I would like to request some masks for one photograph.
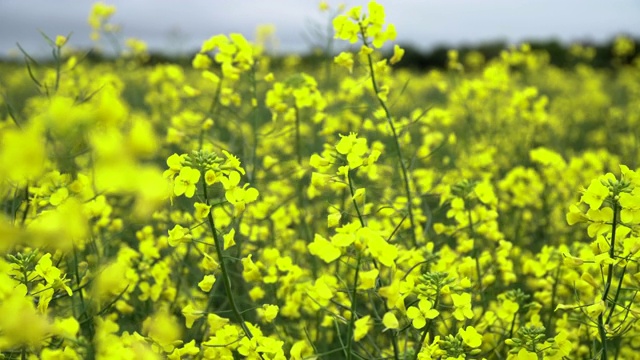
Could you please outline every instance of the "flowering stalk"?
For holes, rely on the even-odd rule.
[[[359,271],[361,260],[361,256],[362,255],[358,254],[354,278],[353,289],[351,297],[351,310],[350,308],[351,316],[350,321],[348,326],[347,337],[347,343],[346,347],[347,359],[350,360],[353,358],[352,348],[353,344],[353,334],[355,326],[356,316],[357,294],[357,290]]]
[[[253,335],[245,323],[242,313],[241,313],[233,295],[231,285],[231,281],[223,253],[222,242],[217,233],[213,216],[213,211],[210,211],[207,216],[207,220],[214,239],[214,243],[216,251],[220,264],[225,291],[227,295],[227,298],[232,307],[232,311],[239,322],[242,329],[248,338],[252,340]],[[206,204],[210,207],[210,200],[208,196],[206,180],[202,177],[201,182],[203,189],[203,194]]]
[[[470,238],[472,239],[474,244],[472,252],[474,259],[475,257],[476,273],[477,271],[478,289],[479,289],[481,298],[484,299],[484,294],[482,290],[482,277],[481,272],[479,251],[480,249],[477,245],[478,239],[476,238],[474,229],[473,225],[472,212],[470,208],[467,208],[467,212],[469,225],[468,224],[469,234]],[[484,309],[484,301],[483,299],[483,307]]]
[[[418,360],[420,352],[423,346],[427,336],[428,335],[433,335],[432,332],[433,331],[432,326],[435,320],[431,319],[428,319],[427,323],[423,331],[420,339],[414,351],[415,355],[414,360]],[[434,301],[433,309],[437,309],[439,305],[439,300],[440,288],[437,289],[436,297]],[[431,339],[434,336],[430,336]]]
[[[607,360],[607,339],[605,326],[607,326],[611,318],[611,312],[605,324],[604,315],[605,311],[602,311],[598,316],[598,332],[600,336],[601,344],[602,348],[601,349],[602,353],[601,360]],[[604,291],[601,299],[605,305],[605,310],[607,306],[612,306],[612,311],[616,304],[608,300],[608,298],[614,274],[614,265],[611,261],[608,266],[608,271]],[[615,245],[616,229],[618,218],[618,202],[614,197],[613,202],[613,213],[611,237],[611,242],[609,250],[609,257],[613,260],[615,252]]]
[[[380,90],[377,83],[373,63],[373,59],[370,53],[367,53],[367,59],[372,86],[378,100],[378,101],[385,113],[385,117],[392,132],[394,145],[401,169],[404,189],[407,199],[408,213],[411,226],[411,237],[413,246],[417,246],[417,239],[415,233],[415,222],[413,212],[412,196],[409,183],[408,171],[403,158],[397,132],[393,123],[389,108],[384,100],[379,96]],[[361,24],[360,29],[364,46],[369,47],[370,45],[367,40],[364,27]]]
[[[356,317],[357,293],[358,278],[359,274],[361,259],[361,254],[358,252],[353,285],[353,290],[351,296],[351,310],[350,308],[351,316],[350,321],[348,326],[346,351],[348,360],[352,360],[352,353],[353,335]],[[364,227],[365,223],[360,211],[357,203],[354,197],[355,193],[351,175],[351,170],[347,170],[347,179],[352,201],[359,219],[361,226]]]

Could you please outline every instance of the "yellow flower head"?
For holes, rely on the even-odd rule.
[[[178,175],[175,179],[174,186],[174,195],[177,196],[184,195],[189,198],[193,197],[195,193],[196,189],[196,185],[200,178],[200,171],[186,166],[180,169],[180,173]]]
[[[429,300],[425,299],[421,299],[418,304],[418,307],[412,306],[407,309],[407,316],[412,322],[413,327],[417,329],[422,329],[426,324],[426,319],[433,319],[439,315],[439,313],[436,309],[432,309],[432,304]]]

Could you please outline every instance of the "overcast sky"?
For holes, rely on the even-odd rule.
[[[566,42],[577,41],[605,41],[622,32],[640,38],[640,0],[379,0],[386,7],[388,21],[396,24],[399,42],[412,44],[426,50],[437,44],[457,45],[496,40],[518,42],[528,39],[545,40],[555,38]],[[215,34],[238,32],[253,40],[257,25],[275,24],[279,52],[306,51],[311,47],[305,36],[314,24],[327,24],[327,14],[318,11],[319,0],[175,0],[110,0],[104,2],[118,7],[112,22],[122,25],[122,37],[137,37],[147,42],[152,50],[161,50],[172,53],[194,51],[206,39]],[[73,32],[71,46],[80,47],[90,46],[87,18],[93,2],[82,0],[0,0],[0,57],[15,52],[17,41],[29,52],[50,53],[38,30],[52,36]],[[367,1],[345,0],[346,5],[366,5]],[[335,9],[341,1],[329,0],[329,4]]]

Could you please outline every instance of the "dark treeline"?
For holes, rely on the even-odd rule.
[[[395,66],[417,69],[442,68],[446,66],[450,47],[439,46],[428,52],[423,52],[412,46],[406,46],[403,60]],[[531,41],[527,42],[531,47],[532,51],[544,51],[549,54],[550,63],[561,68],[568,67],[573,65],[580,60],[570,52],[571,45],[552,40],[553,41]],[[610,67],[621,62],[626,63],[630,63],[634,58],[640,54],[638,47],[639,42],[637,38],[633,40],[636,45],[635,53],[622,59],[619,58],[614,60],[613,47],[613,40],[604,44],[586,43],[580,44],[584,47],[590,47],[594,49],[595,53],[593,57],[589,63],[593,66],[599,68]],[[477,45],[463,46],[457,48],[460,59],[464,59],[466,54],[476,51],[482,54],[487,61],[500,55],[501,52],[511,47],[505,42],[490,42]]]
[[[454,49],[458,50],[460,59],[464,59],[467,54],[474,51],[482,54],[486,60],[500,56],[501,52],[511,47],[508,43],[500,41],[471,45],[467,45],[454,48],[447,46],[438,46],[433,49],[425,51],[411,45],[400,44],[405,50],[405,54],[401,62],[393,66],[397,68],[408,68],[416,70],[422,70],[446,67],[449,50]],[[552,40],[550,41],[527,41],[533,51],[544,51],[549,54],[551,64],[563,68],[573,66],[579,61],[585,61],[579,59],[570,52],[571,44],[565,44],[559,41]],[[593,57],[589,62],[592,66],[600,68],[612,67],[621,63],[629,63],[640,54],[640,39],[633,39],[636,45],[634,54],[621,59],[614,57],[613,49],[614,39],[605,43],[580,43],[584,47],[590,47],[594,49],[595,53]],[[317,51],[310,54],[301,55],[301,62],[306,65],[315,66],[325,62],[331,56],[321,51]],[[192,57],[180,58],[167,57],[160,54],[150,54],[149,64],[165,63],[169,62],[184,65],[190,64]],[[272,57],[274,66],[284,61],[285,56],[277,55]],[[390,52],[386,52],[385,56],[390,57]]]
[[[459,54],[459,59],[463,60],[469,52],[480,52],[487,61],[500,55],[501,51],[514,47],[503,41],[495,41],[472,45],[467,45],[455,47],[441,45],[429,50],[422,50],[414,46],[405,44],[399,44],[405,50],[405,54],[401,62],[395,65],[394,68],[409,68],[415,70],[421,70],[445,68],[447,63],[449,50],[456,49]],[[623,58],[615,58],[613,51],[614,39],[605,43],[580,43],[584,47],[594,48],[595,53],[589,64],[598,68],[605,68],[617,65],[630,63],[640,55],[640,39],[634,39],[635,47],[634,53]],[[579,59],[570,52],[571,44],[567,44],[554,40],[548,41],[527,41],[533,51],[544,51],[549,54],[551,64],[563,68],[572,66],[581,61],[585,61]],[[173,56],[160,53],[152,53],[144,61],[145,65],[152,66],[159,64],[170,63],[189,67],[195,53],[187,56]],[[327,61],[333,55],[320,50],[305,54],[299,55],[302,65],[316,66]],[[105,56],[96,51],[88,51],[83,54],[84,60],[94,63],[113,61],[112,57]],[[287,55],[272,55],[272,61],[275,66],[283,63]],[[0,63],[5,62],[22,62],[21,57],[12,60],[0,59]],[[387,51],[384,56],[391,57],[391,52]]]

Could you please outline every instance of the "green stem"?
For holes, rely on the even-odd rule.
[[[352,359],[353,332],[355,324],[356,316],[357,290],[359,271],[361,260],[361,256],[360,252],[357,256],[357,260],[353,286],[353,291],[351,297],[351,317],[350,322],[347,333],[347,342],[346,351],[348,360]],[[365,223],[355,199],[353,199],[354,191],[353,183],[351,175],[351,170],[347,170],[347,178],[350,191],[353,203],[361,225],[363,228],[365,225]]]
[[[353,333],[355,325],[356,318],[357,290],[359,271],[360,264],[362,256],[358,255],[357,260],[354,279],[351,303],[351,310],[350,308],[351,315],[350,322],[348,327],[347,336],[347,343],[346,347],[347,359],[351,360],[353,355],[352,351],[353,341]]]
[[[77,293],[78,293],[81,306],[81,311],[77,318],[80,321],[82,321],[83,317],[89,321],[89,315],[87,311],[86,312],[87,307],[85,303],[81,281],[81,277],[79,273],[79,266],[78,268],[79,261],[76,247],[74,244],[73,249],[74,265],[73,263],[74,271],[74,276],[78,289]],[[93,336],[93,330],[92,332],[91,322],[86,322],[88,327],[83,329],[88,335]],[[74,312],[76,311],[74,307]]]
[[[175,287],[176,291],[175,295],[170,307],[172,309],[175,307],[178,301],[179,296],[180,288],[182,284],[183,274],[182,272],[179,272],[177,282]],[[192,246],[192,242],[188,246],[182,261],[182,266],[186,266],[191,250]]]
[[[603,314],[598,315],[598,330],[601,340],[602,345],[602,349],[601,350],[602,354],[600,359],[603,360],[607,360],[607,351],[606,336],[606,332],[604,327]]]
[[[479,248],[477,245],[477,241],[474,230],[473,225],[472,213],[470,208],[467,209],[469,235],[473,242],[473,246],[472,255],[475,259],[476,270],[477,274],[478,282],[478,287],[479,293],[481,297],[481,301],[483,305],[483,313],[486,308],[486,304],[485,299],[482,282],[482,275],[481,270]]]
[[[425,340],[426,340],[427,335],[431,334],[432,330],[433,319],[429,319],[425,327],[421,336],[421,338],[416,347],[415,350],[414,360],[417,360],[419,357],[419,355]],[[438,287],[436,293],[436,297],[434,302],[433,309],[437,309],[439,304],[440,287]]]
[[[253,336],[251,332],[245,323],[243,316],[236,302],[232,292],[230,276],[223,253],[222,242],[217,233],[213,216],[213,211],[210,211],[207,218],[210,229],[213,235],[216,252],[219,260],[224,285],[227,298],[232,307],[232,311],[239,322],[242,329],[250,340]],[[203,193],[206,205],[210,205],[210,203],[207,191],[207,185],[203,176],[201,180],[203,189]]]
[[[417,247],[417,238],[415,233],[416,229],[413,211],[413,205],[412,196],[409,183],[408,171],[403,159],[398,137],[389,109],[384,100],[381,99],[379,95],[380,91],[377,82],[373,65],[373,60],[371,54],[367,54],[369,71],[371,76],[372,86],[380,105],[384,111],[386,119],[393,135],[395,149],[398,157],[402,175],[403,184],[407,200],[409,218],[411,226],[411,236],[413,245]],[[369,47],[364,29],[361,25],[360,29],[364,45]]]
[[[59,88],[59,87],[61,71],[61,60],[62,62],[61,55],[61,48],[57,46],[56,45],[56,49],[54,51],[54,57],[56,68],[56,75],[54,87],[56,94]]]
[[[25,208],[22,217],[21,221],[21,225],[24,225],[26,221],[28,213],[30,209],[29,192],[29,183],[27,182],[24,189],[25,204]]]
[[[294,105],[295,113],[295,141],[297,161],[298,165],[301,166],[302,164],[302,157],[300,143],[301,143],[300,128],[300,118],[299,111],[298,107]]]
[[[556,304],[557,289],[558,287],[561,271],[561,264],[559,264],[555,275],[554,283],[552,289],[551,305],[549,314],[547,322],[547,326],[549,337],[554,333],[554,329],[553,316],[555,310]]]
[[[362,227],[366,227],[365,222],[361,213],[358,206],[357,201],[353,198],[355,193],[354,186],[353,188],[353,183],[351,174],[351,170],[348,170],[347,175],[348,183],[351,196],[352,202],[356,211],[359,221]]]
[[[508,339],[513,338],[513,334],[515,329],[516,320],[517,321],[518,314],[517,312],[515,313],[510,326],[509,334]]]
[[[626,271],[628,263],[623,267],[622,272],[618,280],[618,285],[613,299],[611,308],[607,317],[606,324],[609,324],[611,320],[613,313],[621,292],[622,285]]]
[[[598,317],[598,330],[600,337],[602,349],[602,360],[607,360],[607,342],[604,317],[604,310]],[[618,203],[615,199],[613,202],[613,214],[611,238],[611,242],[609,252],[610,259],[613,259],[615,254],[615,245],[616,229],[618,218],[617,219],[618,207]],[[614,273],[614,266],[612,262],[608,266],[608,271],[604,291],[601,299],[605,304],[607,306],[615,306],[615,304],[610,304],[608,297],[612,282]]]

